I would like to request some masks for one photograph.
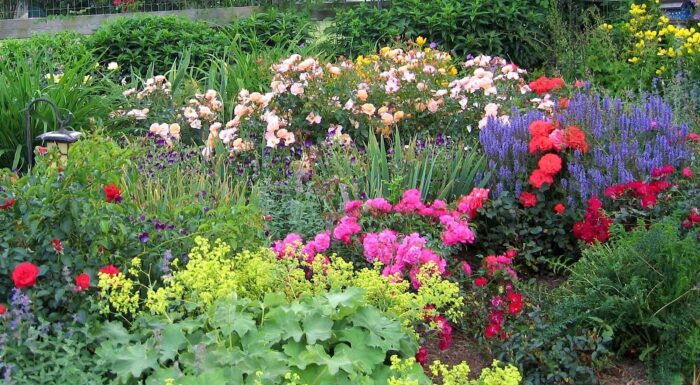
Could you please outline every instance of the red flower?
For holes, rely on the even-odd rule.
[[[0,304],[0,315],[2,315],[6,313],[7,312],[7,308],[6,305],[2,304]]]
[[[6,200],[3,204],[0,204],[0,209],[4,210],[9,208],[13,206],[15,204],[16,200],[17,199],[8,199],[10,200]]]
[[[510,302],[508,306],[508,311],[511,315],[515,315],[520,313],[522,311],[523,307],[523,306],[522,302]]]
[[[508,302],[513,303],[522,303],[523,299],[522,294],[513,292],[510,292],[506,294],[506,298]]]
[[[506,251],[505,256],[510,259],[512,259],[516,257],[518,253],[517,254],[517,250],[511,249]]]
[[[529,88],[538,94],[543,94],[563,87],[564,85],[563,79],[559,78],[548,78],[543,76],[532,82],[528,84]]]
[[[610,236],[609,230],[612,220],[604,216],[601,210],[602,206],[602,202],[594,195],[589,201],[587,210],[583,220],[574,224],[573,229],[574,236],[583,241],[590,244],[597,242],[605,242]]]
[[[688,167],[686,167],[682,169],[682,175],[686,178],[691,178],[693,177],[693,173],[691,169]]]
[[[570,126],[565,129],[564,135],[567,146],[580,151],[580,152],[585,153],[588,151],[588,145],[586,141],[586,137],[584,132],[575,126]]]
[[[595,195],[590,198],[588,202],[588,206],[590,210],[594,210],[596,211],[601,209],[602,207],[602,201]]]
[[[641,199],[641,204],[642,208],[649,208],[655,206],[657,203],[657,196],[653,194],[647,194],[649,195],[644,195]]]
[[[61,254],[63,254],[63,246],[61,241],[57,239],[55,239],[51,241],[51,242],[56,253]]]
[[[691,133],[687,135],[687,139],[694,142],[700,142],[700,135],[696,133]]]
[[[658,168],[653,169],[651,175],[653,177],[664,177],[673,174],[674,171],[675,173],[675,168],[671,165],[665,165],[664,167]]]
[[[110,184],[106,186],[105,186],[103,190],[106,197],[106,202],[110,203],[114,202],[117,203],[121,202],[122,198],[121,196],[121,192],[118,187],[114,184]]]
[[[549,184],[553,184],[553,180],[552,175],[542,171],[538,169],[533,171],[529,178],[529,181],[532,186],[537,189],[541,188],[543,184],[547,183]]]
[[[501,326],[496,324],[490,324],[486,327],[485,332],[485,337],[488,338],[492,338],[498,336],[501,330]]]
[[[538,203],[537,197],[535,194],[528,192],[522,192],[519,197],[519,199],[521,203],[524,207],[529,208],[534,206]]]
[[[583,86],[585,85],[584,81],[580,80],[576,80],[574,83],[574,87],[579,88],[585,87]]]
[[[110,276],[114,276],[120,273],[120,270],[116,267],[114,265],[110,264],[110,265],[104,267],[99,270],[100,273],[106,274]]]
[[[504,315],[502,311],[495,310],[490,313],[488,317],[489,324],[502,325],[504,320]]]
[[[12,273],[12,279],[14,283],[16,288],[21,289],[26,287],[30,287],[35,285],[38,276],[40,272],[39,268],[35,265],[29,262],[23,262],[16,266]]]
[[[568,109],[569,105],[569,101],[570,102],[568,98],[560,98],[558,102],[558,105],[561,111],[562,110]]]
[[[552,122],[548,121],[538,120],[533,122],[529,125],[528,129],[532,137],[544,137],[549,135],[554,129]]]
[[[529,152],[534,153],[538,151],[542,151],[543,152],[548,151],[554,149],[554,144],[548,136],[535,136],[530,140],[529,145]]]
[[[415,356],[416,361],[422,365],[425,365],[427,361],[427,356],[428,352],[426,348],[421,346]]]
[[[603,195],[614,200],[615,199],[624,195],[628,188],[626,184],[619,184],[621,185],[617,185],[611,186],[606,188]]]
[[[90,278],[88,274],[84,273],[79,275],[75,278],[75,280],[77,291],[87,290],[90,286]]]
[[[558,155],[550,153],[543,156],[538,162],[539,169],[546,173],[550,175],[555,175],[561,170],[562,166],[562,159]]]
[[[566,209],[564,204],[560,203],[558,203],[554,206],[554,210],[557,214],[561,214],[564,213]]]
[[[36,148],[35,148],[39,155],[45,155],[47,151],[47,148],[45,147],[40,146],[36,146]]]
[[[484,277],[479,277],[474,280],[474,284],[478,287],[482,287],[488,284],[488,279]]]

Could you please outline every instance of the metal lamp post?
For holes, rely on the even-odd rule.
[[[68,152],[70,145],[78,140],[82,133],[74,131],[67,130],[66,125],[72,120],[72,115],[70,112],[62,119],[57,105],[51,100],[47,98],[37,98],[29,102],[26,108],[25,115],[25,124],[28,167],[31,167],[33,160],[33,147],[31,127],[31,114],[32,110],[37,103],[42,102],[49,104],[59,127],[58,131],[53,131],[42,134],[36,137],[35,140],[46,144],[47,148],[57,147],[61,155],[61,159],[64,163],[67,160]]]

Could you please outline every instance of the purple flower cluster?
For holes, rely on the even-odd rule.
[[[488,161],[487,170],[489,170],[493,196],[498,196],[505,191],[509,191],[514,188],[516,196],[520,194],[522,187],[522,181],[526,179],[530,171],[531,156],[528,152],[529,133],[528,128],[533,121],[543,119],[543,114],[537,111],[529,111],[524,115],[514,108],[509,123],[504,123],[497,119],[489,119],[486,126],[480,131],[479,136],[480,143]]]
[[[585,131],[590,150],[585,154],[577,152],[567,158],[566,171],[560,183],[568,197],[568,204],[574,206],[595,194],[601,195],[607,186],[627,182],[648,176],[653,168],[659,168],[668,164],[678,167],[690,159],[690,151],[684,142],[689,130],[687,124],[675,124],[672,108],[659,97],[653,96],[644,100],[642,104],[624,105],[622,100],[586,94],[579,94],[570,99],[569,108],[554,118],[563,127],[574,125]],[[516,195],[520,193],[522,183],[528,176],[536,159],[528,151],[529,134],[528,127],[531,122],[543,118],[539,112],[530,112],[524,114],[514,111],[509,124],[492,119],[480,133],[480,141],[488,161],[494,197],[500,195],[503,191],[513,189]]]
[[[663,101],[661,97],[653,96],[646,99],[643,104],[625,107],[621,100],[580,94],[570,100],[569,109],[556,118],[564,125],[576,125],[586,132],[591,151],[587,154],[576,153],[569,160],[567,166],[569,177],[563,184],[571,198],[584,200],[595,194],[600,195],[606,187],[615,184],[625,183],[648,176],[654,168],[660,168],[668,164],[678,167],[690,159],[691,153],[685,142],[689,129],[687,124],[675,124],[671,106]]]

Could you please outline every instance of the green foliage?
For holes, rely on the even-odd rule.
[[[523,375],[523,385],[555,385],[572,384],[589,385],[598,384],[594,369],[604,366],[610,358],[609,348],[612,333],[608,330],[601,330],[595,329],[583,330],[566,323],[553,323],[546,317],[546,313],[535,309],[520,320],[518,330],[511,335],[505,343],[496,348],[499,357],[506,362],[510,362],[517,366]]]
[[[312,187],[294,180],[289,181],[279,183],[271,182],[265,185],[261,190],[260,200],[261,208],[269,217],[266,225],[270,239],[282,239],[289,233],[296,232],[306,239],[310,239],[317,234],[323,231],[333,223],[333,217],[329,216],[341,203],[323,199],[324,195],[329,197],[338,198],[331,194],[319,195],[325,186]]]
[[[414,138],[405,145],[397,131],[391,145],[381,137],[379,141],[371,135],[364,151],[360,151],[355,147],[330,146],[324,149],[323,156],[319,157],[317,165],[318,174],[314,177],[320,180],[337,180],[340,188],[344,188],[348,198],[355,199],[382,197],[392,200],[398,199],[403,192],[409,189],[417,188],[425,199],[453,200],[467,194],[475,187],[483,187],[488,181],[488,177],[477,182],[476,175],[485,173],[485,158],[478,152],[455,142],[439,143]]]
[[[487,201],[475,220],[477,239],[474,246],[476,252],[485,255],[491,255],[498,254],[506,246],[516,249],[520,258],[531,268],[536,270],[543,267],[552,267],[560,258],[566,261],[575,260],[579,254],[576,239],[569,233],[576,218],[574,210],[567,210],[562,214],[557,214],[554,210],[554,206],[558,203],[545,199],[546,189],[541,189],[536,192],[538,198],[535,207],[524,208],[522,204],[512,193],[506,192],[497,198]]]
[[[196,235],[219,235],[237,250],[258,245],[261,241],[261,215],[254,205],[241,202],[204,209],[210,204],[191,195],[189,205],[181,202],[179,210],[170,212],[170,206],[144,200],[161,200],[163,195],[148,195],[134,198],[131,194],[143,193],[136,185],[126,189],[120,181],[121,175],[130,175],[131,160],[135,154],[132,148],[122,148],[109,139],[97,137],[80,141],[71,147],[70,161],[59,171],[56,151],[37,158],[37,164],[30,173],[18,179],[7,177],[2,179],[3,199],[16,199],[16,204],[9,209],[0,211],[0,271],[7,275],[21,262],[30,261],[42,270],[35,289],[30,292],[36,311],[50,321],[70,316],[74,312],[89,310],[89,303],[83,300],[84,293],[74,291],[74,276],[87,272],[95,282],[98,268],[110,264],[123,267],[131,258],[139,256],[147,266],[158,266],[167,250],[177,257],[189,250]],[[110,183],[116,184],[122,191],[123,202],[119,203],[106,203],[103,188]],[[8,298],[12,282],[8,280],[0,287],[0,297]],[[60,240],[63,245],[63,253],[57,253],[51,240]],[[148,279],[153,279],[160,274],[160,269],[151,269]],[[234,197],[221,197],[224,204]],[[156,180],[152,186],[163,186]]]
[[[87,43],[100,58],[101,63],[117,62],[121,67],[124,74],[132,72],[142,75],[149,73],[158,74],[163,74],[180,58],[185,51],[190,51],[192,63],[204,63],[212,56],[220,56],[230,43],[225,35],[204,22],[196,22],[183,18],[173,17],[146,16],[135,18],[120,18],[104,25],[89,38]]]
[[[546,50],[550,37],[546,27],[546,16],[550,0],[485,1],[459,0],[443,0],[426,2],[419,0],[393,0],[390,9],[381,10],[365,7],[339,12],[332,27],[329,32],[337,35],[339,51],[345,54],[354,54],[366,48],[386,45],[398,36],[409,39],[414,39],[421,36],[435,42],[445,49],[453,49],[459,56],[480,53],[505,56],[519,65],[532,68],[546,60]]]
[[[571,268],[569,279],[557,294],[557,304],[552,313],[560,319],[574,321],[583,326],[601,322],[610,326],[613,330],[618,352],[635,352],[642,359],[652,359],[657,380],[664,384],[678,383],[672,378],[683,376],[689,381],[693,367],[698,362],[697,339],[700,316],[700,299],[698,284],[700,280],[700,250],[697,231],[685,234],[680,231],[680,221],[672,218],[667,218],[647,228],[642,225],[629,232],[621,232],[620,228],[613,242],[585,250],[583,258]],[[681,350],[689,355],[680,355]]]
[[[271,294],[261,301],[234,298],[220,302],[199,317],[167,320],[144,317],[138,318],[129,332],[116,324],[109,324],[104,333],[111,338],[102,343],[96,354],[116,377],[114,382],[119,384],[156,383],[189,384],[213,383],[220,384],[277,384],[293,379],[306,383],[384,383],[389,375],[389,369],[384,363],[390,354],[414,355],[417,349],[416,341],[404,332],[400,324],[373,307],[364,304],[360,289],[350,289],[344,292],[337,292],[286,303],[283,296]]]
[[[79,131],[89,131],[94,125],[94,121],[106,117],[113,105],[115,99],[111,83],[98,81],[102,76],[95,71],[96,63],[91,54],[78,44],[74,53],[68,51],[51,53],[51,48],[44,53],[38,44],[29,44],[24,48],[17,48],[8,59],[0,59],[0,82],[3,86],[0,90],[0,114],[4,123],[0,126],[0,166],[9,167],[16,152],[20,151],[26,157],[24,120],[26,107],[33,98],[47,97],[55,102],[65,115],[69,110],[73,117],[70,128]],[[53,114],[46,104],[39,103],[32,115],[32,136],[57,129]],[[70,44],[68,40],[60,38],[59,42]],[[67,60],[60,64],[59,60]]]
[[[0,372],[9,383],[20,385],[47,385],[61,383],[68,383],[78,385],[99,385],[105,383],[101,373],[97,370],[95,357],[90,351],[96,342],[95,331],[88,325],[76,323],[66,324],[42,322],[34,323],[25,321],[18,323],[16,328],[3,336],[3,343],[0,347]]]
[[[45,69],[45,73],[52,72],[57,69],[62,68],[70,68],[75,62],[80,60],[84,56],[89,53],[84,36],[71,31],[52,34],[40,34],[27,39],[10,39],[0,40],[0,62],[4,62],[15,63],[24,62],[29,59],[48,65]]]
[[[243,50],[249,52],[264,47],[275,47],[279,48],[286,47],[292,48],[307,43],[310,39],[314,27],[307,13],[291,11],[281,11],[273,7],[263,12],[255,13],[249,17],[237,19],[232,25],[225,30],[230,36],[235,37],[239,47]]]

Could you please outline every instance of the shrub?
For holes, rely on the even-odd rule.
[[[254,51],[267,46],[282,47],[293,47],[304,44],[310,41],[314,27],[307,13],[297,12],[291,10],[281,11],[276,8],[271,8],[262,12],[255,13],[249,17],[236,19],[225,31],[233,37],[243,51]]]
[[[211,55],[219,57],[230,43],[225,35],[204,22],[194,22],[184,18],[172,17],[146,16],[135,18],[120,18],[110,23],[104,25],[88,38],[87,45],[93,49],[102,63],[117,62],[122,68],[122,73],[126,75],[132,71],[141,76],[147,75],[152,66],[152,74],[159,74],[164,73],[187,51],[191,53],[191,63],[203,63],[209,60]]]
[[[74,32],[60,32],[62,33],[36,35],[27,39],[10,39],[0,40],[0,60],[4,62],[19,64],[29,60],[37,61],[47,66],[44,73],[52,73],[58,69],[69,69],[78,63],[81,58],[90,53],[86,44],[86,39],[84,36]]]
[[[554,316],[562,320],[571,320],[583,327],[599,322],[609,325],[613,332],[618,351],[635,353],[643,359],[648,357],[652,359],[655,377],[664,384],[679,383],[675,378],[682,376],[688,381],[699,358],[696,338],[700,313],[700,297],[697,285],[700,280],[700,249],[697,231],[681,232],[680,220],[670,217],[648,227],[640,226],[629,232],[624,232],[618,226],[616,237],[606,245],[600,245],[584,250],[582,259],[571,267],[570,276],[563,287],[558,290],[556,306],[552,309]],[[690,355],[679,355],[685,351]]]
[[[476,2],[465,0],[446,0],[427,2],[416,0],[394,0],[388,10],[379,10],[363,7],[338,13],[333,27],[330,31],[338,36],[340,50],[345,54],[358,53],[358,48],[374,47],[388,44],[397,37],[412,39],[422,36],[446,49],[453,49],[459,57],[463,57],[468,54],[489,54],[505,56],[519,65],[530,67],[536,66],[544,61],[547,43],[551,39],[545,27],[549,1],[528,0]],[[510,26],[507,30],[500,30],[493,26]]]

